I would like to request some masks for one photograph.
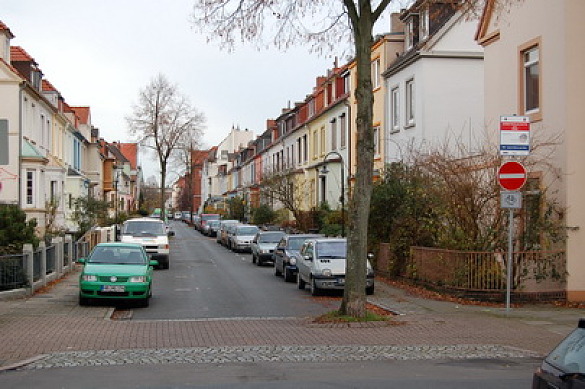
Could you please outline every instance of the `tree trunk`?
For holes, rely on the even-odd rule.
[[[166,170],[166,163],[161,162],[161,185],[160,198],[161,220],[165,220],[166,215],[165,202],[165,192]]]
[[[372,124],[373,116],[373,98],[371,72],[371,53],[373,22],[370,9],[367,1],[360,1],[360,16],[357,24],[353,24],[356,54],[357,74],[357,85],[356,89],[357,109],[356,127],[357,131],[357,166],[349,206],[349,222],[346,276],[344,295],[340,309],[340,313],[355,317],[366,317],[366,293],[367,233],[371,194],[373,185],[372,180],[374,152],[374,141]]]

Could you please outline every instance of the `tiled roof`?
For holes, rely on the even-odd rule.
[[[9,38],[11,39],[15,37],[14,35],[6,25],[1,21],[0,22],[0,31],[4,31],[8,32]]]
[[[118,145],[119,149],[129,162],[132,169],[136,169],[137,165],[138,145],[137,143],[118,143]]]
[[[90,107],[75,107],[71,106],[70,108],[75,112],[76,116],[78,116],[81,124],[89,124],[90,111]]]
[[[47,92],[58,92],[57,90],[48,80],[44,79],[42,81],[42,91]]]
[[[11,61],[15,62],[28,61],[32,61],[34,65],[38,65],[37,64],[33,57],[28,54],[22,47],[18,46],[11,46],[10,49]]]

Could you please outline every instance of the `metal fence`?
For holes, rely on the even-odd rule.
[[[408,277],[439,286],[478,291],[502,291],[506,289],[506,252],[472,252],[419,247],[412,247],[410,259],[408,266]],[[535,293],[562,291],[566,290],[566,256],[563,250],[554,251],[536,251],[514,252],[513,259],[512,290]]]
[[[46,274],[48,274],[52,273],[56,271],[56,246],[54,245],[50,245],[52,246],[47,247],[45,251],[46,259]]]
[[[37,250],[33,252],[33,281],[35,282],[40,280],[42,276],[42,265],[43,249],[39,248]]]
[[[0,291],[8,290],[26,287],[28,284],[26,274],[25,254],[17,254],[15,255],[10,255],[0,256]]]

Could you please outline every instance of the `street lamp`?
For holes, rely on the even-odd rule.
[[[120,170],[119,166],[115,165],[113,166],[114,170],[114,190],[115,194],[114,201],[115,214],[114,225],[114,241],[116,241],[118,236],[117,232],[118,214],[118,183]]]
[[[341,194],[339,198],[341,205],[341,233],[342,237],[345,237],[345,197],[344,168],[344,161],[342,156],[339,152],[335,151],[329,151],[322,160],[324,164],[320,172],[323,176],[330,172],[328,171],[326,164],[329,156],[334,155],[338,157],[340,161],[341,171],[340,170],[341,186]]]

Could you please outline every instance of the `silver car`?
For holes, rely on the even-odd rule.
[[[285,234],[283,231],[261,231],[256,234],[251,244],[252,262],[261,267],[266,261],[273,262],[273,257],[274,251],[278,243]]]
[[[249,225],[244,224],[240,225],[236,225],[233,230],[233,235],[229,235],[229,240],[228,247],[235,252],[246,251],[250,251],[251,244],[254,237],[258,232],[259,228],[254,225]]]

